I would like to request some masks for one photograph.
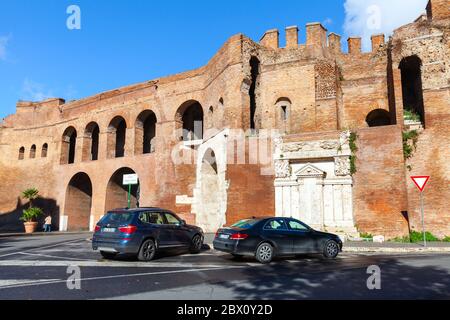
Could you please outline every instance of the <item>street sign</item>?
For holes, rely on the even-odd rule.
[[[123,185],[137,185],[138,183],[138,175],[136,174],[128,174],[123,176]]]
[[[430,176],[412,176],[411,178],[420,191],[421,192],[423,192],[426,186],[426,185],[430,178]]]
[[[412,176],[411,178],[419,190],[420,192],[421,213],[422,219],[423,239],[425,248],[427,246],[426,239],[425,221],[424,216],[424,200],[423,198],[424,190],[430,178],[430,176]]]

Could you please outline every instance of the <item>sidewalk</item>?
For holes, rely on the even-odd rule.
[[[344,243],[343,252],[375,252],[398,253],[431,253],[435,252],[446,253],[450,253],[450,242],[428,242],[426,247],[424,247],[423,243],[408,243],[386,242],[382,243],[366,242],[361,242],[349,241]]]

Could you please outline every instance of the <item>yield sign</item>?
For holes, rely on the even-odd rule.
[[[430,177],[431,176],[412,176],[411,178],[420,191],[423,192],[428,181],[429,181]]]

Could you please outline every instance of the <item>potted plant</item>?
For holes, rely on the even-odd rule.
[[[25,231],[27,233],[32,233],[36,231],[38,225],[37,218],[43,214],[43,210],[41,208],[33,207],[33,201],[38,197],[39,191],[33,187],[22,192],[22,196],[29,201],[29,205],[28,209],[23,210],[22,216],[20,220],[24,221]]]

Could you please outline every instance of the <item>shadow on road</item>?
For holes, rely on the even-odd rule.
[[[318,258],[310,263],[275,263],[264,267],[247,269],[243,270],[245,281],[237,282],[232,281],[220,283],[224,288],[231,289],[235,298],[244,300],[253,299],[391,299],[450,299],[450,274],[445,270],[430,266],[422,267],[411,266],[399,261],[395,258],[378,259],[377,264],[381,269],[381,290],[368,290],[367,281],[370,275],[366,273],[368,267],[375,262],[368,258],[367,265],[361,262],[353,263],[342,260],[329,261]]]

